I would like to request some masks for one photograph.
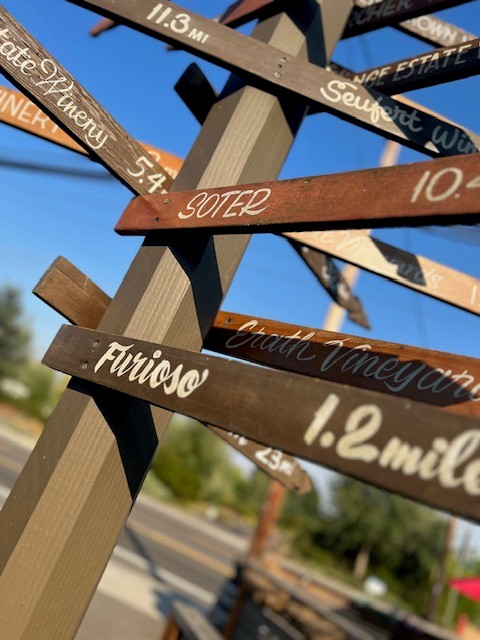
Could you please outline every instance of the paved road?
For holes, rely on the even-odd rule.
[[[158,640],[172,597],[180,597],[196,603],[206,609],[214,602],[223,582],[231,576],[234,562],[242,556],[248,544],[248,540],[221,527],[141,494],[130,516],[88,612],[77,635],[77,640],[115,639]],[[15,433],[0,424],[0,503],[3,503],[27,459],[33,444],[31,440]]]

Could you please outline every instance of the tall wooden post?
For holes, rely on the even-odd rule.
[[[0,636],[8,639],[67,640],[74,637],[130,511],[171,414],[162,410],[155,410],[155,423],[147,404],[73,380],[58,405],[0,514]],[[192,242],[174,241],[160,248],[147,237],[126,275],[99,328],[104,330],[199,351],[248,243],[247,236],[205,236]],[[175,189],[181,189],[273,179],[279,171],[307,109],[303,104],[282,100],[247,86],[232,76],[210,114],[176,182]],[[253,35],[295,56],[306,57],[322,65],[342,32],[352,4],[351,0],[303,0],[286,12],[259,24]]]

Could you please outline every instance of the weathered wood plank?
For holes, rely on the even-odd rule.
[[[144,150],[85,90],[4,8],[0,6],[0,69],[9,79],[91,155],[96,156],[99,161],[124,184],[136,194],[152,193],[158,189],[163,192],[171,187],[173,181],[164,168],[146,154]]]
[[[433,405],[460,414],[480,417],[480,360],[470,357],[311,328],[228,312],[220,310],[204,345],[210,350],[237,358],[330,381],[403,397]]]
[[[141,31],[196,54],[205,59],[216,63],[238,74],[254,85],[279,94],[285,93],[303,98],[310,104],[320,105],[326,111],[355,124],[432,156],[477,152],[480,148],[479,137],[438,119],[419,109],[414,109],[374,90],[368,90],[355,83],[346,81],[332,72],[287,55],[273,47],[246,37],[218,23],[204,18],[173,3],[154,3],[150,0],[137,0],[134,6],[129,0],[69,0],[78,5],[95,10]]]
[[[21,92],[0,86],[0,121],[21,130],[54,143],[62,147],[90,157],[94,161],[98,161],[98,157],[87,148],[79,144],[62,129],[45,113],[35,104]],[[167,173],[174,179],[177,175],[183,162],[179,157],[151,145],[139,141],[140,145],[152,156],[155,162],[163,164]]]
[[[35,295],[73,324],[94,329],[98,326],[111,301],[109,297],[75,266],[63,257],[58,257],[45,273],[33,291]],[[277,450],[273,450],[213,426],[207,425],[218,436],[250,460],[259,468],[291,490],[304,494],[312,489],[312,485],[309,477],[294,458]]]
[[[79,380],[73,381],[48,422],[33,453],[0,512],[0,634],[11,640],[30,640],[37,637],[70,639],[74,636],[140,488],[171,412],[155,411],[156,435],[143,404],[101,391],[92,398]],[[128,331],[139,337],[191,349],[200,349],[245,249],[248,238],[198,238],[193,253],[191,244],[178,240],[162,248],[145,241],[102,320],[101,329],[120,334]],[[214,106],[173,187],[177,188],[273,179],[279,171],[306,111],[297,102],[283,101],[249,87],[240,88],[236,78],[225,88],[227,96]],[[303,5],[256,27],[255,36],[282,47],[292,56],[329,57],[352,5],[345,0],[325,0],[322,5],[329,46],[320,37],[317,23],[301,32],[295,25],[302,16]]]
[[[6,124],[29,133],[81,154],[89,156],[91,160],[98,161],[97,157],[75,141],[56,124],[38,107],[19,91],[0,86],[0,121]],[[174,155],[145,143],[138,142],[153,157],[156,162],[161,163],[165,166],[165,171],[175,179],[182,164],[182,160]]]
[[[334,302],[347,311],[350,321],[354,322],[370,330],[370,324],[360,299],[354,295],[352,289],[331,257],[322,252],[289,239],[288,241],[297,253],[304,261],[321,284]]]
[[[480,213],[480,154],[437,159],[427,162],[280,181],[177,193],[170,196],[143,196],[132,199],[115,228],[118,233],[128,235],[141,235],[150,231],[170,229],[206,229],[235,232],[251,230],[262,233],[327,228],[335,225],[344,228],[366,225],[373,226],[412,224],[439,223],[445,216],[447,221],[459,223],[458,216],[472,216],[472,222],[476,221]]]
[[[480,280],[419,255],[400,249],[376,239],[361,231],[346,230],[338,231],[294,233],[283,234],[287,237],[327,253],[333,256],[391,280],[398,284],[415,290],[475,314],[480,315]]]
[[[328,467],[434,507],[447,510],[475,521],[480,520],[480,482],[480,420],[441,411],[424,404],[281,371],[274,371],[118,335],[63,325],[42,361],[58,370],[217,426]]]
[[[56,311],[75,324],[90,328],[96,328],[99,324],[111,301],[110,297],[91,280],[71,263],[60,255],[43,275],[33,290],[34,294]]]
[[[408,20],[393,24],[391,26],[410,35],[414,36],[429,44],[436,46],[453,46],[474,39],[475,35],[448,23],[432,15],[427,14]],[[272,15],[280,10],[284,0],[238,0],[226,10],[219,20],[223,24],[235,28],[257,18],[261,15]],[[368,0],[356,0],[357,7],[366,7],[373,3]]]
[[[480,40],[479,38],[458,45],[446,47],[377,67],[372,68],[356,73],[349,73],[350,79],[368,88],[374,88],[388,95],[429,87],[448,82],[463,79],[480,72]]]
[[[368,6],[355,6],[353,10],[342,38],[348,38],[355,36],[380,28],[440,10],[463,4],[473,0],[384,0],[381,2],[369,1]],[[366,5],[367,2],[362,2],[361,5]]]

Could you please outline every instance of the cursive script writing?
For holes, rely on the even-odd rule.
[[[344,424],[345,433],[336,440],[335,434],[330,431],[323,431],[330,421],[340,403],[340,398],[335,394],[329,394],[322,405],[318,408],[304,433],[303,439],[306,445],[311,446],[315,444],[325,449],[335,446],[335,452],[342,459],[377,465],[383,469],[401,473],[406,476],[417,476],[420,480],[427,481],[437,480],[438,484],[447,490],[461,487],[468,495],[480,495],[480,458],[472,459],[478,452],[480,445],[480,429],[470,429],[458,435],[450,441],[442,437],[434,437],[428,448],[414,445],[395,436],[382,443],[380,436],[375,444],[375,437],[380,432],[383,421],[383,415],[381,410],[376,404],[362,405],[350,412]]]
[[[163,391],[167,396],[175,393],[180,398],[186,398],[205,382],[209,374],[209,370],[205,369],[202,373],[194,369],[183,372],[183,363],[173,369],[169,360],[165,359],[159,360],[162,355],[161,350],[156,350],[152,357],[144,356],[141,351],[135,354],[127,353],[135,344],[123,345],[115,341],[110,344],[108,349],[99,359],[94,368],[96,374],[106,362],[112,362],[109,372],[119,377],[128,374],[128,380],[142,385],[146,383],[153,389],[163,386]]]
[[[43,96],[58,94],[53,100],[58,108],[62,110],[67,117],[76,124],[79,129],[84,132],[83,136],[85,141],[90,148],[97,150],[103,146],[109,137],[107,133],[90,117],[86,111],[80,109],[72,92],[75,88],[74,82],[61,74],[55,62],[49,58],[45,58],[38,64],[32,57],[28,47],[22,47],[7,39],[10,35],[7,27],[0,31],[0,37],[3,41],[0,47],[0,55],[14,66],[18,68],[20,73],[26,76],[31,76],[35,70],[40,72],[44,75],[43,79],[33,83],[33,87],[40,90]]]

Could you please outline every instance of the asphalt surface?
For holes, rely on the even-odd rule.
[[[208,609],[215,601],[223,583],[232,575],[235,562],[244,555],[249,540],[216,524],[157,501],[141,494],[129,518],[97,591],[77,635],[77,640],[131,640],[158,640],[168,615],[171,600],[175,598],[195,603],[199,608]],[[0,424],[0,505],[4,501],[27,459],[34,442]]]

